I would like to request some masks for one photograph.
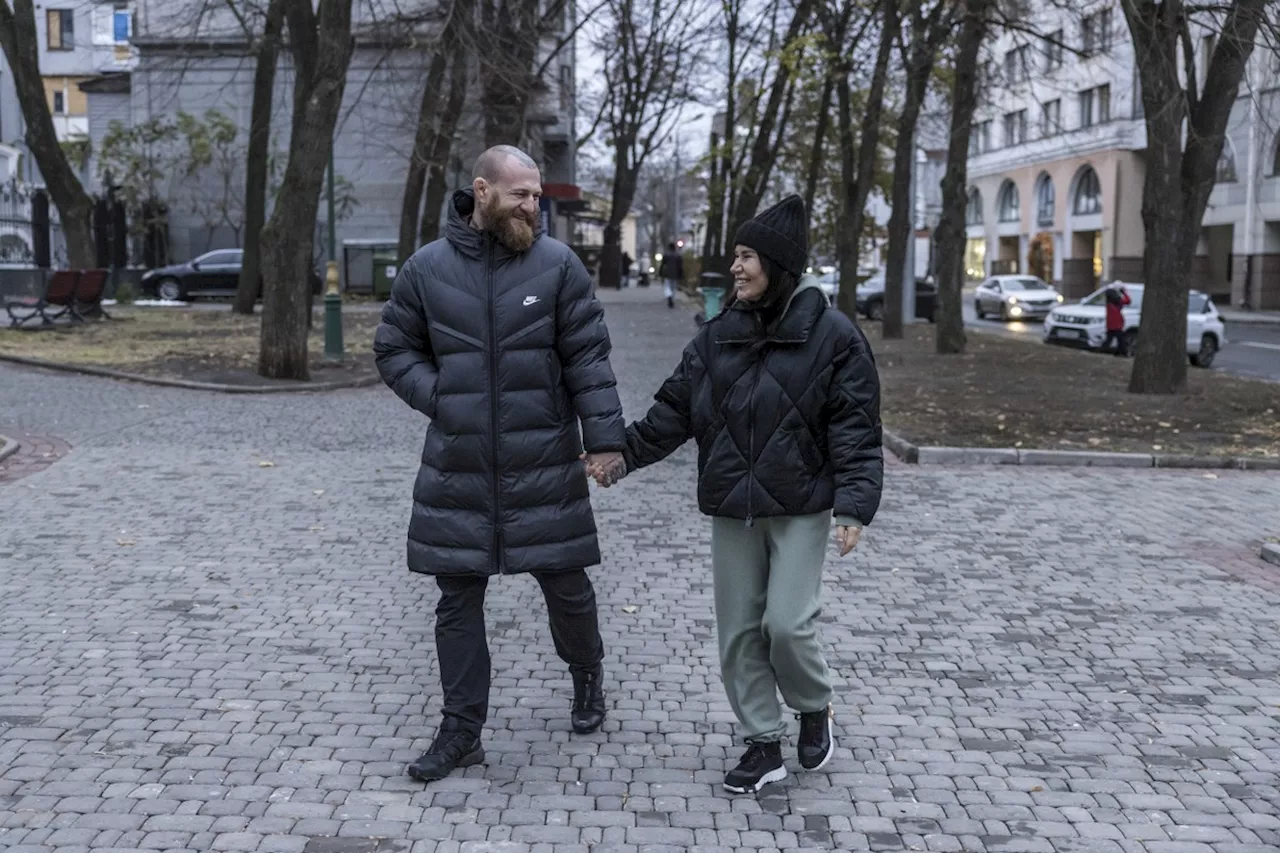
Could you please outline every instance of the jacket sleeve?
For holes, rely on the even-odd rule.
[[[663,384],[655,396],[655,402],[643,419],[631,424],[627,429],[625,457],[628,471],[634,471],[660,461],[675,451],[692,436],[691,406],[692,402],[691,362],[696,356],[691,344],[674,372]]]
[[[882,431],[880,415],[880,384],[874,359],[864,336],[855,328],[852,338],[844,349],[836,355],[828,402],[828,447],[834,466],[836,492],[834,515],[855,518],[864,525],[871,523],[879,507],[883,482]]]
[[[570,252],[556,310],[557,331],[556,347],[563,371],[563,380],[581,423],[584,449],[589,453],[621,452],[625,445],[625,424],[615,378],[610,362],[611,344],[604,318],[603,308],[593,293],[593,284],[589,274],[578,257]]]
[[[393,285],[391,297],[383,308],[380,325],[376,329],[373,347],[377,368],[385,384],[412,408],[431,418],[435,418],[438,384],[438,369],[430,343],[427,319],[418,287],[419,277],[412,261],[402,267]]]

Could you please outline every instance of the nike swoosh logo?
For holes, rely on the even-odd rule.
[[[535,304],[539,302],[540,298],[537,296],[527,296],[523,302],[523,306],[530,306]]]

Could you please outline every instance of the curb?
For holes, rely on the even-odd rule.
[[[171,387],[231,394],[264,394],[306,392],[324,392],[368,387],[381,383],[381,378],[377,375],[357,379],[323,383],[298,383],[276,386],[244,386],[162,378],[86,365],[74,365],[0,353],[0,362],[4,362],[56,371],[114,379],[164,387]]]
[[[1268,326],[1280,326],[1280,317],[1243,313],[1238,314],[1233,312],[1229,315],[1222,315],[1223,322],[1234,323],[1245,325]]]
[[[1268,543],[1261,547],[1260,555],[1263,560],[1276,565],[1280,565],[1280,544]]]
[[[0,462],[2,462],[17,452],[21,447],[20,443],[15,439],[0,435]]]
[[[1189,456],[1185,455],[1025,449],[1013,448],[946,447],[918,447],[886,429],[883,433],[883,444],[905,463],[925,465],[1007,465],[1049,467],[1106,467],[1180,469],[1225,469],[1259,471],[1280,471],[1280,458],[1260,457]]]

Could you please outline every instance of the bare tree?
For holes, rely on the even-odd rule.
[[[942,183],[942,212],[936,235],[937,248],[938,290],[936,349],[939,354],[962,354],[966,346],[961,292],[963,287],[967,197],[967,168],[972,120],[977,106],[977,84],[980,48],[989,28],[996,0],[961,0],[962,21],[953,70],[950,129],[946,170]]]
[[[280,198],[263,232],[264,264],[264,289],[259,374],[272,378],[309,379],[307,333],[310,314],[314,240],[321,190],[330,157],[354,42],[352,35],[352,0],[319,0],[318,10],[312,8],[310,0],[286,0],[285,12],[295,68],[292,131]]]
[[[40,71],[35,12],[32,0],[13,0],[12,9],[7,0],[0,0],[0,43],[12,73],[14,85],[26,125],[25,139],[44,180],[51,198],[58,211],[67,246],[69,265],[74,268],[91,268],[97,265],[91,222],[93,204],[57,139]]]
[[[904,270],[909,241],[914,239],[914,202],[911,191],[911,175],[915,158],[915,134],[924,100],[940,48],[950,33],[954,21],[952,0],[935,0],[932,5],[913,5],[910,12],[909,43],[903,45],[903,60],[905,79],[904,101],[897,128],[890,219],[888,227],[888,249],[883,316],[883,338],[894,339],[903,337],[903,279],[906,274],[914,275],[914,270]]]
[[[1146,165],[1142,209],[1145,243],[1144,274],[1146,285],[1140,334],[1129,389],[1132,393],[1173,394],[1185,389],[1187,368],[1185,345],[1190,274],[1202,223],[1224,143],[1227,124],[1268,6],[1267,0],[1237,0],[1198,7],[1189,6],[1181,0],[1127,0],[1122,5],[1134,44],[1147,130]],[[1202,26],[1220,30],[1200,88],[1191,28],[1198,14]]]
[[[609,0],[598,43],[605,58],[602,83],[601,123],[607,130],[613,154],[613,170],[610,214],[604,230],[604,243],[600,260],[601,286],[618,287],[621,268],[621,224],[632,208],[639,176],[649,156],[668,140],[683,107],[692,100],[691,85],[700,61],[704,6],[697,0]]]
[[[266,218],[266,208],[273,97],[286,0],[270,0],[266,13],[262,36],[257,40],[245,178],[243,259],[233,311],[251,316],[261,289],[261,234]]]

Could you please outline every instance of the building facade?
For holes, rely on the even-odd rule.
[[[1092,0],[1074,8],[1054,3],[1030,3],[1034,37],[1024,32],[1002,32],[990,42],[970,144],[966,268],[970,278],[1008,272],[1033,273],[1058,283],[1071,298],[1081,297],[1108,280],[1142,281],[1145,243],[1141,211],[1146,164],[1146,132],[1136,59],[1122,11],[1114,0]],[[1280,63],[1273,49],[1259,45],[1232,110],[1226,142],[1198,248],[1192,284],[1224,304],[1280,309]],[[1199,50],[1197,68],[1206,68],[1214,46],[1212,32],[1192,33]]]

